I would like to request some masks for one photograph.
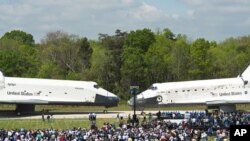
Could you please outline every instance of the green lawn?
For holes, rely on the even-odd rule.
[[[3,119],[5,120],[0,120],[0,129],[22,129],[20,128],[29,129],[47,129],[51,128],[56,129],[68,129],[76,127],[77,129],[78,127],[85,128],[90,128],[90,123],[88,119],[53,119],[50,121],[44,120],[46,121],[42,121],[42,119],[24,119],[16,120],[10,119],[12,120]],[[104,122],[107,122],[118,125],[118,123],[116,119],[98,119],[97,122],[97,126],[100,127],[101,127]]]
[[[106,108],[98,106],[80,106],[62,105],[36,105],[35,110],[39,112],[40,111],[42,111],[42,109],[46,109],[52,112],[85,112],[102,111]],[[203,105],[187,105],[183,106],[175,106],[159,107],[149,108],[145,108],[145,110],[160,110],[158,109],[165,110],[204,110],[206,107]],[[126,104],[121,104],[116,107],[109,108],[106,110],[111,111],[128,111],[133,109]],[[15,109],[15,105],[7,104],[0,104],[0,111],[5,111],[5,110],[9,111],[10,110],[14,111]]]
[[[36,105],[36,111],[42,111],[42,109],[47,109],[52,112],[85,112],[102,111],[106,108],[98,106],[79,106],[61,105]],[[145,110],[157,110],[161,109],[162,110],[205,110],[207,106],[203,105],[188,105],[182,106],[178,105],[176,106],[169,106],[161,107],[149,108],[145,108]],[[119,106],[106,109],[109,111],[125,111],[132,110],[131,107],[130,107],[123,101]],[[5,104],[0,104],[0,111],[9,110],[15,110],[15,105]],[[239,104],[235,107],[237,107],[237,110],[250,110],[250,104]]]

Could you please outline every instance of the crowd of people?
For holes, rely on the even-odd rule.
[[[163,112],[159,112],[155,115],[160,116],[163,118],[168,119],[184,119],[185,118],[185,114],[182,113],[178,111],[174,112],[175,111],[161,111]]]
[[[95,124],[97,119],[95,114],[90,114],[89,118],[91,126],[88,128],[75,128],[64,130],[47,129],[41,130],[27,130],[23,129],[17,130],[8,130],[0,129],[0,141],[69,141],[208,141],[208,137],[211,136],[215,137],[215,141],[227,141],[229,137],[229,126],[233,124],[236,125],[245,125],[250,124],[250,113],[227,113],[207,114],[204,112],[188,112],[179,117],[184,117],[179,123],[175,122],[171,122],[171,118],[177,118],[179,114],[171,112],[161,112],[155,113],[155,118],[149,117],[153,115],[152,113],[145,114],[147,113],[143,112],[141,120],[137,119],[135,123],[134,120],[129,114],[127,119],[120,115],[116,117],[120,120],[118,125],[110,123],[103,123],[102,128],[97,128]],[[166,118],[166,113],[169,115],[171,113],[172,117],[169,119]]]

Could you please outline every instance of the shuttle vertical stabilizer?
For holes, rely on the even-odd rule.
[[[249,79],[250,77],[250,65],[249,65],[242,74],[242,77],[245,79]]]
[[[0,89],[3,89],[5,86],[5,78],[1,71],[0,72]]]

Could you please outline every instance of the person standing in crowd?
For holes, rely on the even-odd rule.
[[[130,114],[128,116],[127,123],[128,125],[131,121],[131,115]]]
[[[117,119],[118,123],[120,119],[120,114],[118,112],[117,114]]]
[[[44,112],[42,112],[42,121],[44,122],[45,121]]]
[[[162,119],[161,118],[161,114],[160,109],[156,114],[158,120]]]
[[[143,115],[143,118],[142,123],[145,124],[146,122],[146,113],[144,111],[142,117]]]
[[[50,121],[50,115],[47,115],[47,119],[49,123]]]
[[[96,121],[96,113],[93,113],[93,120]]]
[[[149,121],[153,120],[152,119],[152,114],[153,113],[149,112],[148,117]]]

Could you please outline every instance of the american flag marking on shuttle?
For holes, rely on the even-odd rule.
[[[210,92],[212,96],[218,96],[218,94],[213,92]]]

